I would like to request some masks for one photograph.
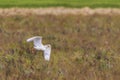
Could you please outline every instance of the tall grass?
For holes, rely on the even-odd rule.
[[[40,16],[36,15],[20,16],[0,16],[0,38],[1,36],[0,43],[0,80],[119,80],[120,78],[120,53],[120,44],[119,46],[120,40],[120,36],[119,38],[120,30],[120,16],[118,15],[108,16],[110,15],[99,15],[95,14],[95,15],[88,16],[78,15],[68,15],[56,16],[50,15]],[[43,55],[41,51],[37,51],[33,49],[33,47],[32,43],[26,43],[26,39],[33,36],[35,36],[38,35],[43,36],[43,43],[45,44],[49,43],[52,45],[52,49],[51,58],[50,62],[46,62],[43,57]]]

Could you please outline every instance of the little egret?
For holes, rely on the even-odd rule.
[[[37,50],[42,50],[44,53],[44,59],[47,61],[51,60],[50,59],[51,49],[51,45],[50,44],[44,45],[42,43],[42,37],[40,36],[34,36],[36,37],[32,37],[28,39],[27,38],[27,42],[29,42],[33,41],[34,45],[34,48]]]

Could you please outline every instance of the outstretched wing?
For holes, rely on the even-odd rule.
[[[27,39],[27,42],[29,42],[33,41],[34,42],[34,46],[41,46],[42,44],[42,37],[38,36],[37,36]]]
[[[49,46],[49,48],[48,46],[44,52],[44,59],[48,61],[50,60],[51,48],[51,46]]]

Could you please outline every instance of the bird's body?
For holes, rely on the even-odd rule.
[[[44,51],[44,56],[45,60],[49,61],[50,59],[51,49],[51,45],[50,44],[44,45],[42,43],[42,37],[38,36],[37,36],[27,39],[27,42],[29,42],[33,41],[34,45],[34,47],[36,50],[40,50]]]

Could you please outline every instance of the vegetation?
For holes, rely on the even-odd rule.
[[[71,7],[83,7],[88,6],[93,8],[98,7],[120,7],[120,0],[21,0],[23,1],[19,0],[0,0],[0,7],[6,7],[4,8],[9,7],[49,7],[56,6],[54,7],[58,6]]]
[[[1,36],[0,43],[0,80],[119,80],[120,78],[120,45],[119,46],[120,40],[120,36],[119,38],[120,30],[120,16],[118,15],[99,15],[95,14],[95,15],[88,16],[78,15],[61,15],[57,16],[51,15],[40,16],[36,15],[20,16],[0,16],[0,38]],[[37,35],[43,36],[43,43],[45,44],[49,43],[52,45],[52,49],[51,60],[47,63],[43,58],[42,53],[43,52],[34,50],[33,47],[32,43],[27,43],[25,39]]]

